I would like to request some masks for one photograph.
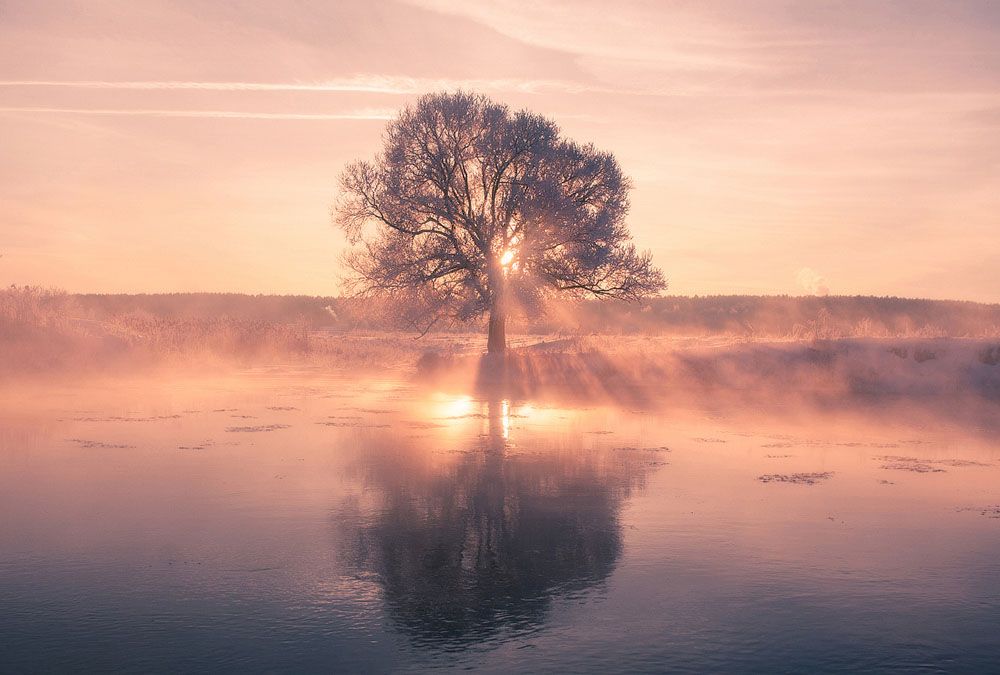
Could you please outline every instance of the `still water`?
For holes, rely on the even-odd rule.
[[[980,672],[1000,670],[1000,442],[994,429],[970,427],[903,409],[864,415],[675,407],[653,410],[495,399],[424,389],[409,381],[251,373],[237,377],[39,385],[3,391],[0,405],[0,671],[250,672],[459,670],[565,672],[930,670]]]

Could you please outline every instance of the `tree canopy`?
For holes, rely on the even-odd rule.
[[[461,92],[424,95],[387,125],[383,148],[373,161],[354,161],[342,172],[334,217],[353,245],[346,256],[348,290],[360,295],[377,295],[404,299],[413,320],[426,328],[445,316],[464,321],[489,313],[489,352],[502,352],[505,347],[505,324],[512,310],[538,311],[553,292],[633,300],[665,289],[665,280],[646,253],[637,252],[625,222],[630,184],[613,155],[562,137],[555,122],[527,111],[515,111],[484,96]]]

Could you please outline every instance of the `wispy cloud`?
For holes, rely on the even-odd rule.
[[[253,82],[167,81],[45,80],[0,80],[0,87],[68,88],[106,90],[135,90],[272,91],[352,92],[409,95],[444,89],[449,90],[462,89],[480,91],[524,93],[563,93],[567,94],[609,92],[613,88],[563,80],[543,79],[516,79],[510,78],[490,79],[421,78],[402,76],[376,75],[358,75],[313,82]]]
[[[384,109],[368,109],[339,113],[297,113],[214,110],[143,109],[110,109],[14,106],[0,108],[0,113],[39,113],[116,116],[140,116],[194,118],[228,118],[278,120],[387,120],[393,117],[395,111]]]
[[[834,92],[823,87],[803,86],[763,89],[728,81],[723,89],[713,80],[627,86],[551,79],[533,79],[525,80],[509,78],[490,79],[420,78],[400,76],[365,75],[312,82],[270,82],[151,80],[121,81],[93,80],[0,80],[0,88],[47,89],[123,90],[140,91],[296,92],[360,93],[398,95],[414,95],[443,90],[460,90],[494,93],[579,95],[584,94],[609,94],[660,97],[696,97],[703,96],[732,98],[825,97],[848,94],[849,90]],[[948,96],[943,92],[917,90],[908,93],[913,96]],[[978,96],[986,102],[996,101],[996,97],[981,92]],[[860,89],[852,93],[865,96],[874,96],[870,90]]]

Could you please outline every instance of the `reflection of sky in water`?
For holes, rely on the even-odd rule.
[[[899,414],[879,422],[834,415],[769,418],[753,411],[665,411],[657,414],[420,392],[396,382],[260,379],[27,389],[0,402],[0,635],[0,670],[89,669],[385,669],[442,665],[531,670],[707,669],[711,670],[912,669],[986,670],[1000,647],[1000,521],[984,509],[1000,502],[1000,447],[989,433],[970,433],[922,416]],[[815,485],[759,482],[758,476],[831,472]],[[270,431],[226,432],[226,427],[270,427]]]

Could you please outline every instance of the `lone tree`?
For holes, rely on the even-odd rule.
[[[633,300],[665,289],[663,274],[652,265],[649,253],[637,253],[625,224],[630,185],[612,154],[562,138],[555,122],[526,111],[515,112],[483,95],[461,93],[425,95],[387,125],[382,152],[372,162],[358,161],[348,165],[340,177],[341,192],[333,216],[353,245],[346,255],[348,290],[364,297],[380,296],[403,300],[412,322],[426,330],[443,317],[466,320],[489,314],[488,353],[503,354],[506,348],[506,322],[513,309],[537,310],[547,296],[561,291],[578,297],[593,296]]]

